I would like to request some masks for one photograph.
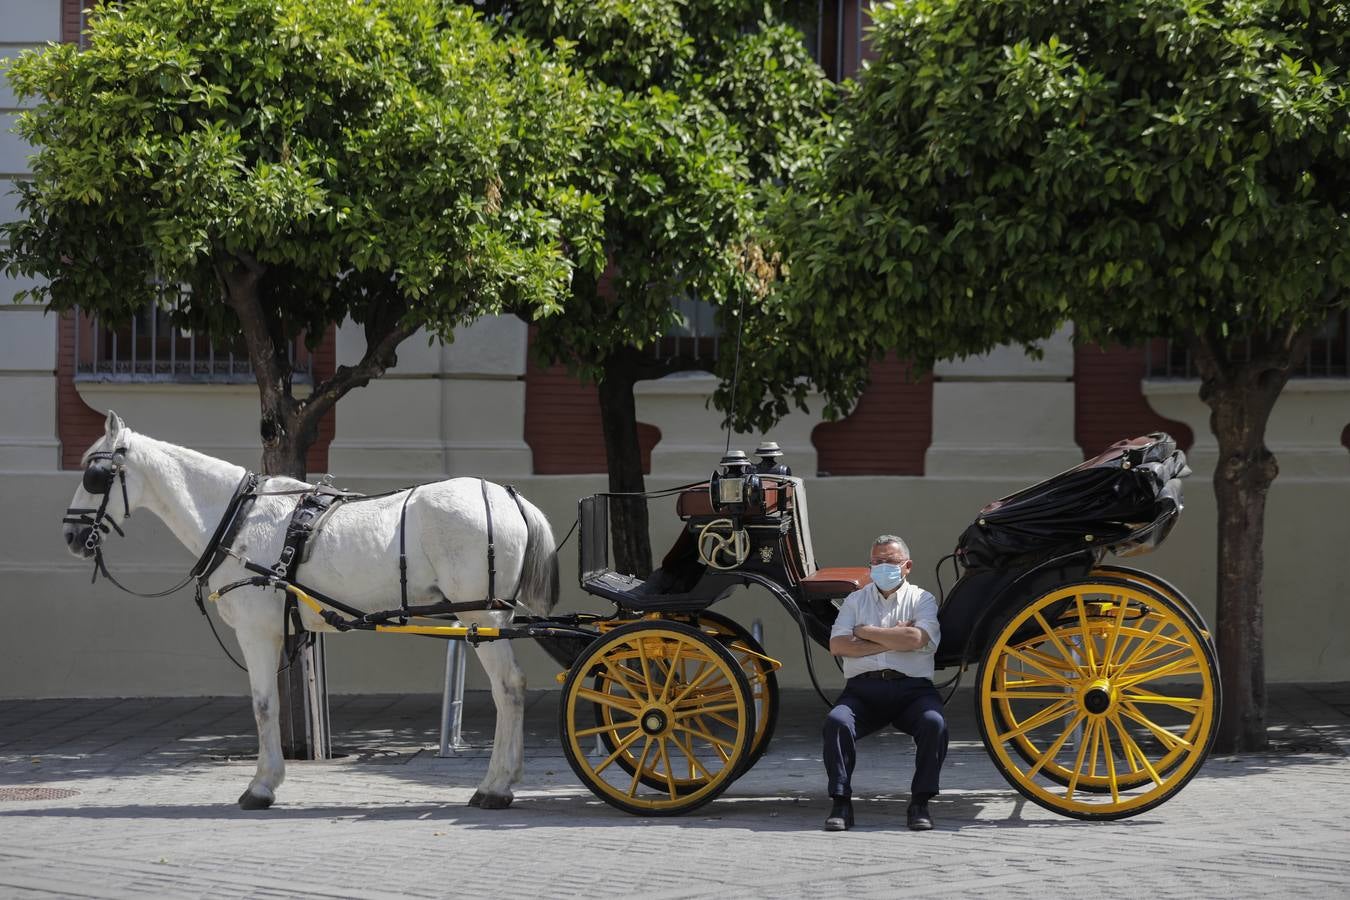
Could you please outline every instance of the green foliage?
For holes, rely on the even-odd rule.
[[[717,306],[719,319],[728,331],[742,298],[758,298],[765,273],[746,265],[746,248],[754,244],[761,201],[760,186],[789,176],[800,164],[829,99],[829,83],[810,57],[801,34],[778,19],[773,4],[718,0],[599,0],[540,0],[502,4],[489,11],[509,28],[571,52],[574,64],[592,78],[597,126],[591,133],[573,182],[578,193],[595,199],[604,229],[594,243],[569,242],[577,270],[564,314],[540,321],[535,346],[545,359],[565,361],[586,378],[600,380],[607,361],[635,350],[648,351],[653,342],[679,324],[673,300],[691,295]],[[649,367],[640,377],[664,374],[659,367]]]
[[[891,349],[925,367],[940,359],[984,352],[1005,341],[1033,344],[1071,317],[1080,340],[1106,342],[1206,333],[1224,341],[1269,331],[1290,333],[1318,325],[1350,296],[1350,164],[1350,6],[1265,0],[1059,0],[911,0],[877,8],[872,43],[879,56],[849,91],[823,157],[777,205],[775,223],[792,268],[767,327],[785,336],[753,366],[742,416],[782,409],[800,387],[784,377],[799,373],[826,392],[834,415],[848,411],[860,391],[868,362]],[[792,335],[814,335],[810,354],[790,347]]]
[[[19,183],[21,219],[0,231],[10,245],[0,256],[9,273],[46,278],[29,294],[61,311],[79,303],[115,320],[155,300],[154,280],[192,287],[177,315],[181,325],[232,334],[240,328],[233,311],[221,302],[225,277],[242,265],[261,273],[262,302],[274,335],[321,334],[329,323],[388,314],[446,337],[463,320],[509,307],[554,312],[563,302],[571,269],[559,246],[567,233],[585,242],[599,222],[567,175],[592,124],[584,88],[564,52],[547,53],[520,39],[503,39],[470,10],[433,0],[212,0],[143,0],[102,6],[92,16],[87,48],[62,45],[24,53],[10,68],[16,91],[40,102],[19,118],[18,132],[40,149],[32,159],[33,180]]]

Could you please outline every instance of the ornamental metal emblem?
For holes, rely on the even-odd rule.
[[[764,546],[759,549],[760,562],[764,564],[770,563],[773,559],[774,551],[771,546]]]

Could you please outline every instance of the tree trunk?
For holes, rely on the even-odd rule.
[[[1268,340],[1263,347],[1256,341],[1246,361],[1234,362],[1229,359],[1236,341],[1221,342],[1212,338],[1195,340],[1190,347],[1202,375],[1201,397],[1211,409],[1211,428],[1219,447],[1213,478],[1217,507],[1217,643],[1223,703],[1214,750],[1226,753],[1257,750],[1267,747],[1263,638],[1264,632],[1262,595],[1264,518],[1268,490],[1278,473],[1278,464],[1264,442],[1268,419],[1297,359],[1296,348]]]
[[[637,379],[636,367],[621,353],[609,357],[604,364],[604,375],[598,386],[599,399],[607,461],[609,491],[622,493],[640,493],[645,490],[633,389]],[[611,532],[617,571],[645,578],[652,572],[648,511],[645,499],[617,497],[610,500]]]

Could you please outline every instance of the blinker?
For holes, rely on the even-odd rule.
[[[110,492],[115,476],[115,468],[111,459],[100,459],[91,462],[85,470],[83,476],[83,487],[89,493],[95,495],[103,495]]]

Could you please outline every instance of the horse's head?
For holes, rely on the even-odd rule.
[[[140,486],[134,478],[128,487],[129,441],[133,433],[115,412],[110,411],[105,424],[105,434],[90,447],[83,457],[84,473],[64,518],[64,538],[71,553],[82,558],[92,558],[103,537],[112,529],[122,533],[115,520],[130,514],[137,498],[130,495]],[[120,505],[120,516],[114,515]]]

